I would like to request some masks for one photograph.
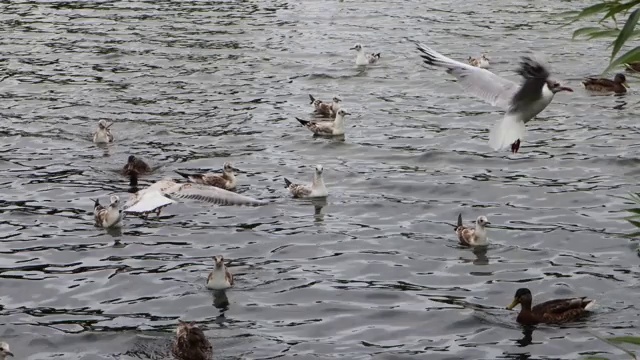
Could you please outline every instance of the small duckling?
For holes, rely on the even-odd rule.
[[[613,92],[617,94],[622,94],[626,93],[629,86],[626,81],[625,75],[621,73],[617,73],[612,81],[605,78],[600,78],[590,77],[585,79],[582,83],[586,89],[593,92],[608,93]]]
[[[460,244],[470,246],[483,246],[488,244],[488,238],[485,226],[490,223],[486,217],[487,216],[479,216],[476,221],[475,228],[468,228],[463,225],[461,214],[459,214],[458,218],[457,225],[454,230],[458,236]]]
[[[178,360],[211,360],[213,355],[213,348],[208,340],[202,330],[193,323],[187,323],[179,320],[179,324],[176,330],[176,338],[172,345],[172,353]]]
[[[120,210],[120,200],[118,196],[112,195],[110,198],[111,203],[106,208],[99,203],[99,199],[92,199],[94,202],[94,214],[95,226],[104,228],[108,228],[113,227],[119,225],[122,219],[122,210]]]
[[[224,263],[224,259],[222,255],[218,255],[213,258],[215,265],[214,270],[208,275],[206,287],[212,290],[222,290],[227,289],[233,286],[234,282],[233,275],[229,272]]]
[[[98,128],[93,136],[93,143],[111,143],[115,140],[111,133],[110,128],[114,123],[109,124],[104,120],[100,120],[98,123]]]
[[[14,355],[10,350],[9,344],[5,342],[0,342],[0,360],[5,360],[7,356],[14,357]]]
[[[237,180],[234,171],[240,171],[234,167],[230,162],[225,162],[223,166],[223,171],[222,175],[210,173],[196,174],[192,174],[176,171],[175,172],[187,179],[191,182],[199,184],[212,186],[228,190],[234,189],[237,184]]]
[[[469,57],[468,60],[469,64],[475,67],[482,68],[484,69],[489,68],[489,58],[484,54],[482,54],[481,57],[477,58]]]

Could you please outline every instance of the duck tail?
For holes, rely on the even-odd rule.
[[[302,125],[306,126],[311,122],[308,120],[304,120],[296,117],[296,120],[300,122]]]
[[[311,104],[313,104],[314,103],[316,99],[310,94],[309,93],[310,103]]]
[[[174,170],[176,173],[187,179],[190,179],[188,178],[192,175],[176,170]]]
[[[291,185],[293,183],[286,178],[284,178],[285,186],[285,188],[289,188]]]
[[[463,226],[462,216],[461,213],[458,215],[457,224],[457,225],[454,230],[455,231],[456,231]]]

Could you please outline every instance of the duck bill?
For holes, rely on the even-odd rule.
[[[626,81],[621,84],[626,88],[629,89],[630,87]]]
[[[508,310],[512,310],[513,308],[519,304],[519,300],[517,299],[518,298],[514,299],[512,303],[508,306],[507,307]]]

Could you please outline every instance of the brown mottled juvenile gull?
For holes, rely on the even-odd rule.
[[[110,143],[114,141],[114,138],[110,130],[110,128],[114,123],[109,124],[104,120],[100,120],[98,123],[98,128],[93,135],[93,143]]]
[[[215,265],[214,270],[210,272],[206,284],[207,288],[214,290],[222,290],[227,289],[233,286],[234,282],[233,276],[226,267],[224,263],[224,259],[222,255],[218,255],[213,257]]]
[[[323,179],[323,169],[322,165],[317,165],[315,169],[313,180],[311,184],[295,184],[290,181],[286,178],[284,178],[285,184],[285,188],[289,190],[292,195],[297,198],[311,198],[324,197],[328,196],[328,192],[325,186]]]
[[[490,224],[486,216],[479,216],[476,221],[474,228],[468,228],[463,225],[461,213],[458,217],[457,225],[454,230],[458,236],[459,241],[462,245],[475,246],[483,246],[488,244],[488,238],[486,229],[485,225]]]
[[[304,120],[296,117],[298,121],[316,135],[321,136],[340,136],[345,134],[344,121],[344,117],[350,114],[343,109],[339,109],[337,112],[336,117],[334,121],[329,121],[313,122],[308,120]]]
[[[120,200],[118,196],[112,195],[110,198],[110,204],[106,207],[105,207],[99,203],[99,199],[92,199],[94,202],[94,215],[95,225],[104,228],[108,228],[120,225],[123,217],[122,212],[120,208]]]
[[[205,185],[213,186],[224,189],[229,190],[234,189],[237,184],[237,180],[234,171],[237,171],[230,162],[225,162],[223,166],[223,172],[221,175],[212,173],[194,174],[187,173],[179,171],[174,171],[190,181],[194,183]]]
[[[356,44],[349,50],[357,50],[357,55],[355,61],[356,65],[358,66],[371,65],[377,63],[381,56],[381,53],[372,53],[370,54],[366,53],[362,45],[360,44]]]
[[[213,347],[206,337],[203,331],[193,323],[188,323],[180,321],[176,330],[176,336],[171,349],[173,355],[180,360],[211,360],[213,356]]]

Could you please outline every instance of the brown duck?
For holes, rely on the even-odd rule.
[[[172,353],[178,360],[208,360],[212,359],[213,353],[213,348],[208,340],[202,330],[192,323],[188,323],[180,321],[180,322],[176,330],[176,338],[172,345]]]
[[[626,81],[626,78],[624,74],[619,73],[615,75],[614,80],[610,80],[605,78],[598,78],[590,77],[585,79],[582,83],[586,89],[591,91],[598,92],[608,93],[613,92],[617,94],[622,94],[626,93],[629,86]]]
[[[521,305],[521,310],[517,317],[517,322],[524,325],[535,325],[540,323],[555,324],[565,323],[576,320],[588,314],[595,305],[595,301],[584,297],[560,299],[552,300],[544,302],[532,307],[532,295],[529,289],[525,288],[519,288],[515,294],[513,302],[506,308],[510,310],[519,304]]]

